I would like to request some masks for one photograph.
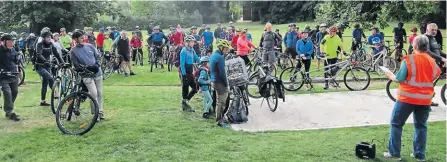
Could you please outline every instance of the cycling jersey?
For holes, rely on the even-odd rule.
[[[194,49],[188,46],[185,46],[182,50],[180,54],[180,67],[182,74],[182,75],[186,75],[186,65],[191,65],[195,63],[200,63],[200,60],[196,53]]]
[[[66,49],[71,47],[71,39],[69,35],[65,34],[63,36],[62,34],[60,38],[59,38],[64,48],[66,48]]]
[[[373,53],[376,54],[383,50],[384,46],[383,48],[383,42],[384,38],[383,35],[379,34],[374,34],[376,35],[370,35],[368,38],[368,44],[373,45],[380,45],[380,48],[379,49],[373,48]],[[374,44],[374,42],[380,42],[380,44]]]
[[[165,39],[165,42],[163,43],[167,44],[169,40],[168,39],[163,33],[159,32],[160,33],[153,33],[149,36],[148,40],[149,41],[147,42],[152,41],[153,44],[162,44],[163,39]]]
[[[136,48],[140,48],[142,46],[142,42],[141,41],[138,37],[133,37],[135,38],[132,38],[130,43],[131,47]]]
[[[37,37],[28,37],[26,42],[27,44],[27,48],[30,49],[34,49],[35,46],[34,46],[37,39]]]
[[[109,51],[111,49],[113,42],[113,40],[109,38],[105,38],[107,39],[104,39],[103,45],[103,49],[106,51]]]
[[[229,34],[228,32],[222,32],[221,31],[220,36],[219,38],[222,39],[228,40]]]
[[[327,57],[328,59],[337,58],[337,53],[338,47],[342,47],[343,44],[339,36],[338,35],[334,35],[332,38],[330,35],[326,35],[321,42],[321,46],[323,46],[324,51],[327,55]]]
[[[328,33],[327,31],[319,31],[317,34],[316,38],[316,42],[318,42],[315,44],[319,45],[320,45],[320,44],[322,40]]]
[[[405,39],[402,37],[406,36],[406,32],[405,29],[397,27],[393,29],[393,34],[394,32],[395,36],[394,40],[400,42],[401,42]]]
[[[98,34],[97,37],[96,42],[95,42],[98,47],[103,47],[105,37],[104,34]]]
[[[183,33],[178,31],[174,32],[173,31],[171,38],[172,36],[173,41],[173,45],[181,45],[185,44],[183,42]]]
[[[204,41],[204,45],[207,46],[208,46],[212,45],[214,37],[213,36],[213,32],[209,31],[204,31],[206,32],[202,33],[202,37]]]

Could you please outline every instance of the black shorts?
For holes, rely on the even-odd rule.
[[[163,56],[162,46],[156,46],[154,47],[156,51],[156,56],[161,57]]]
[[[404,45],[403,41],[396,41],[395,44],[397,45],[399,42],[399,46],[396,46],[396,48],[401,49],[403,49]]]
[[[130,56],[126,54],[125,55],[121,54],[119,54],[120,56],[120,61],[124,61],[129,62],[130,60]]]
[[[352,41],[351,50],[357,50],[361,48],[361,43],[357,41]]]

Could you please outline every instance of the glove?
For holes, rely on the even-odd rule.
[[[96,74],[99,70],[99,67],[96,65],[91,65],[93,66],[88,66],[87,69],[88,70]]]

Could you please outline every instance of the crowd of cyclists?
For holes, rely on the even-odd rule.
[[[95,36],[93,28],[88,27],[83,30],[77,29],[72,32],[67,32],[65,28],[58,29],[60,33],[52,33],[50,29],[46,27],[42,29],[37,37],[33,32],[28,35],[24,32],[19,35],[15,32],[7,33],[1,33],[0,52],[1,85],[4,96],[4,110],[8,118],[15,121],[19,121],[20,117],[14,113],[13,109],[18,90],[16,75],[18,66],[16,58],[18,52],[23,53],[27,52],[34,65],[34,69],[42,78],[41,98],[40,106],[50,106],[46,101],[47,87],[52,87],[54,82],[52,65],[70,64],[75,70],[84,70],[80,67],[86,67],[95,74],[83,76],[83,81],[92,96],[99,101],[100,113],[100,119],[104,119],[104,114],[102,108],[102,76],[101,63],[102,57],[115,54],[119,57],[124,76],[128,77],[127,68],[131,76],[135,74],[132,68],[136,53],[143,53],[144,39],[140,26],[136,26],[130,38],[124,30],[119,30],[115,27],[100,28],[99,33]],[[211,117],[210,106],[215,107],[217,125],[226,127],[224,115],[228,107],[228,85],[225,67],[225,54],[233,53],[242,58],[247,65],[251,62],[248,54],[257,48],[247,28],[243,29],[236,28],[231,21],[227,27],[217,24],[217,28],[212,31],[210,26],[203,24],[198,32],[197,26],[192,26],[190,31],[186,31],[179,25],[175,27],[170,26],[168,32],[164,33],[160,27],[150,24],[147,30],[146,46],[155,48],[157,56],[162,66],[163,49],[175,51],[179,56],[173,58],[179,68],[179,73],[182,83],[182,111],[194,111],[190,103],[191,98],[200,90],[204,96],[204,118]],[[335,64],[344,51],[342,35],[346,29],[342,24],[331,26],[324,24],[316,25],[313,30],[307,24],[302,32],[294,22],[288,25],[289,29],[282,36],[278,29],[272,31],[272,24],[266,23],[264,31],[259,42],[259,48],[262,48],[262,60],[277,66],[277,52],[283,52],[282,43],[286,48],[284,52],[294,59],[302,60],[307,73],[310,68],[312,59],[317,59],[317,68],[320,68],[321,59],[325,57],[324,66]],[[371,34],[367,37],[359,24],[353,24],[351,53],[354,53],[361,48],[363,42],[371,46],[372,56],[384,50],[384,34],[376,27],[371,28]],[[430,55],[440,64],[445,62],[445,55],[442,51],[442,37],[435,23],[430,23],[420,32],[430,39]],[[401,22],[393,31],[393,37],[398,49],[403,49],[408,37]],[[417,28],[412,26],[408,40],[410,44],[408,52],[413,50],[411,44],[417,33]],[[193,74],[194,67],[199,65],[201,71],[198,81]],[[400,54],[397,49],[395,59],[400,59]],[[329,89],[327,80],[324,89]],[[214,43],[218,49],[213,49]]]

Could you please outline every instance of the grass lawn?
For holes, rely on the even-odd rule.
[[[386,161],[381,157],[381,153],[387,150],[387,142],[389,130],[389,126],[381,126],[305,131],[279,131],[259,133],[251,133],[226,130],[216,127],[212,120],[202,120],[200,111],[193,113],[181,113],[180,108],[180,87],[122,86],[104,86],[106,120],[99,123],[92,131],[85,135],[77,137],[64,135],[57,129],[54,118],[49,108],[38,107],[40,85],[30,84],[20,88],[20,93],[16,103],[16,112],[26,119],[17,123],[6,120],[3,116],[0,119],[0,161],[273,161],[360,161],[354,155],[354,147],[357,142],[376,139],[378,161]],[[427,160],[434,161],[444,161],[446,157],[446,126],[445,122],[433,122],[428,125],[429,133],[427,144]],[[413,131],[411,123],[404,128],[402,154],[404,160],[413,161],[409,156],[411,152]],[[195,103],[197,108],[201,103]]]

